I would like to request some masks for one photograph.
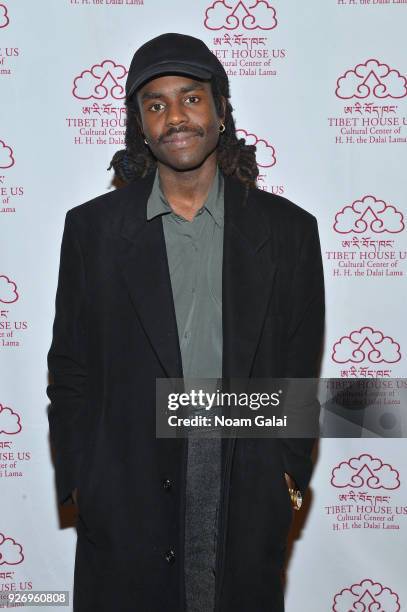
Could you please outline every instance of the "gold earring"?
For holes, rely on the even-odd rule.
[[[144,138],[144,142],[147,146],[148,145],[148,141],[145,139]]]
[[[219,130],[220,133],[224,133],[225,129],[226,129],[224,123],[221,123]]]

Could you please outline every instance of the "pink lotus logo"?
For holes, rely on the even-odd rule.
[[[15,412],[10,408],[4,406],[0,403],[0,434],[14,435],[20,432],[22,428],[19,414]]]
[[[7,304],[12,303],[17,301],[19,296],[17,292],[17,285],[5,275],[0,275],[0,303],[3,303]]]
[[[255,134],[249,133],[243,129],[237,129],[236,132],[238,138],[244,138],[247,145],[256,145],[256,159],[258,167],[266,168],[271,167],[276,164],[276,159],[275,150],[273,146],[269,144],[266,140],[258,138]]]
[[[381,64],[377,59],[369,59],[363,64],[358,64],[355,68],[344,73],[337,81],[336,96],[342,99],[349,99],[353,98],[364,99],[371,95],[379,99],[392,98],[398,99],[407,96],[407,79],[396,70],[391,68],[386,64]]]
[[[8,16],[8,12],[6,6],[2,4],[0,4],[0,28],[4,28],[8,25],[10,21]]]
[[[276,11],[266,0],[255,0],[243,2],[242,0],[238,2],[223,0],[216,0],[213,4],[206,9],[205,15],[204,26],[210,30],[222,30],[220,29],[234,30],[241,27],[247,30],[253,30],[257,29],[264,30],[272,30],[277,26]]]
[[[100,100],[110,97],[117,100],[122,100],[125,96],[125,83],[127,72],[125,67],[116,63],[111,60],[105,60],[100,64],[96,64],[89,70],[83,71],[79,76],[74,79],[73,95],[77,98],[83,100],[87,100],[91,99]]]
[[[336,232],[344,234],[352,233],[362,233],[366,231],[377,233],[389,232],[390,233],[400,233],[405,227],[403,214],[393,206],[386,203],[382,200],[377,199],[371,195],[366,195],[362,199],[354,201],[351,205],[345,207],[336,214],[333,228]]]
[[[16,542],[13,538],[5,536],[4,534],[0,533],[0,565],[6,564],[7,565],[16,565],[20,563],[24,560],[24,556],[22,550],[22,546]]]
[[[14,165],[15,161],[12,148],[7,145],[4,141],[0,140],[0,169],[6,169],[11,167]]]
[[[369,579],[365,579],[360,582],[344,589],[335,595],[332,610],[334,612],[399,612],[401,608],[398,595],[389,588],[382,585]]]
[[[394,363],[401,360],[400,346],[394,339],[389,336],[384,336],[382,332],[367,326],[358,330],[354,330],[347,336],[343,336],[333,345],[332,359],[337,363],[360,363],[366,360],[374,364],[385,363]]]
[[[374,490],[382,489],[389,490],[394,490],[400,487],[400,483],[399,472],[389,464],[383,463],[380,459],[369,454],[361,454],[360,456],[351,458],[347,461],[342,462],[333,468],[332,472],[331,483],[333,487],[340,488],[350,487],[355,488],[367,487]]]

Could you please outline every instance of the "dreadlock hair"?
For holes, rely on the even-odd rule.
[[[210,82],[216,110],[219,118],[223,111],[221,96],[226,99],[225,120],[225,130],[220,136],[217,148],[217,158],[218,166],[225,175],[235,177],[246,186],[246,198],[249,189],[256,186],[256,179],[259,173],[255,155],[256,145],[246,145],[244,138],[238,138],[232,113],[233,108],[230,102],[230,93],[228,79],[214,75]],[[144,137],[139,125],[140,117],[140,112],[135,94],[131,99],[126,102],[127,114],[125,140],[126,148],[115,152],[107,170],[114,169],[116,182],[119,186],[127,184],[139,178],[145,177],[156,169],[156,160],[149,148],[144,141]]]

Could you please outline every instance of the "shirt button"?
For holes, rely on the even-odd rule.
[[[170,480],[168,479],[164,479],[162,485],[163,483],[163,488],[166,490],[170,490],[172,486],[172,484]]]
[[[173,549],[169,549],[165,554],[165,558],[168,563],[173,563],[175,560],[175,553]]]

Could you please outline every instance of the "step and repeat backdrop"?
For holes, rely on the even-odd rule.
[[[186,33],[202,38],[224,65],[230,77],[234,113],[239,134],[257,146],[260,188],[286,197],[313,213],[318,219],[326,278],[327,318],[325,346],[321,376],[342,379],[364,379],[374,386],[378,380],[406,377],[407,335],[405,316],[407,260],[406,203],[407,87],[406,0],[193,0],[0,0],[0,254],[0,592],[22,589],[72,590],[76,533],[71,521],[57,507],[48,432],[46,355],[50,345],[63,222],[67,210],[113,188],[108,166],[114,151],[123,148],[126,116],[123,101],[127,70],[134,51],[147,40],[166,31]],[[345,612],[370,609],[391,612],[407,609],[407,588],[404,563],[407,540],[407,449],[403,439],[322,439],[319,445],[314,475],[303,512],[295,516],[288,566],[286,597],[287,612]]]

